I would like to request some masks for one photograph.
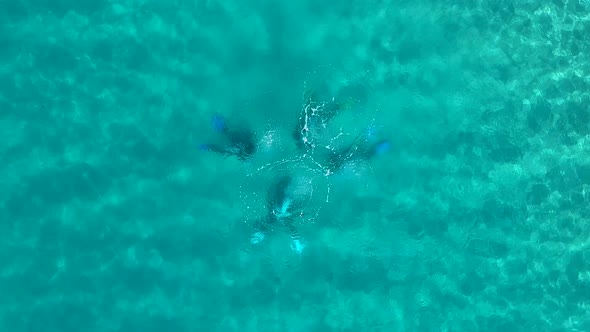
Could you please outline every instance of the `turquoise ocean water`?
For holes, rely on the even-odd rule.
[[[22,332],[115,331],[434,331],[590,331],[590,14],[590,3],[580,0],[524,1],[446,1],[184,0],[76,1],[16,0],[0,1],[0,331]],[[243,158],[215,152],[213,148],[241,150],[251,141],[256,151]],[[369,153],[381,139],[386,141],[375,157]],[[302,132],[310,144],[302,147]]]

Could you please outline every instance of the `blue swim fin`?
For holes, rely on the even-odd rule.
[[[214,131],[220,133],[225,131],[226,129],[226,121],[224,117],[218,114],[217,114],[213,116],[211,120],[211,125]]]
[[[373,157],[374,156],[382,155],[388,152],[391,148],[391,142],[385,139],[380,141],[373,145],[371,153]]]

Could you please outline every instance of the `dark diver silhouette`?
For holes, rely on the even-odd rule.
[[[297,197],[292,188],[294,178],[290,175],[284,175],[277,180],[267,191],[267,215],[263,218],[259,220],[254,233],[251,238],[251,243],[256,244],[265,239],[268,234],[276,227],[280,227],[284,228],[288,231],[291,238],[291,247],[296,253],[301,253],[305,246],[294,224],[294,218],[297,214],[302,212],[302,197]]]
[[[248,160],[256,151],[256,136],[252,130],[243,126],[241,127],[231,128],[228,126],[224,117],[220,115],[214,115],[211,121],[211,125],[214,131],[222,135],[225,144],[205,143],[200,145],[200,149],[204,151],[210,151],[227,156],[236,156],[239,160],[244,161]]]

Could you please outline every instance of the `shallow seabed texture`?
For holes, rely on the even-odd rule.
[[[590,331],[590,2],[579,0],[518,1],[498,0],[414,1],[222,0],[17,0],[0,2],[0,330],[13,332],[210,331],[504,331]],[[332,174],[326,171],[320,152],[312,161],[308,151],[297,146],[293,135],[308,103],[333,106],[339,113],[325,126],[313,126],[318,150],[337,151],[365,133],[389,141],[388,150],[369,160],[360,157]],[[257,141],[257,153],[243,160],[202,149],[203,143],[224,144],[222,127],[250,129]],[[298,248],[287,225],[271,223],[258,244],[253,233],[276,212],[297,231]],[[288,202],[270,190],[281,176],[293,176]]]

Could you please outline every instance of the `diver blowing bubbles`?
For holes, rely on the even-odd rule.
[[[374,158],[387,153],[391,146],[390,141],[382,136],[380,128],[374,124],[374,119],[362,129],[355,128],[359,121],[355,119],[344,123],[353,127],[351,131],[343,130],[344,126],[334,128],[334,122],[345,115],[346,108],[335,101],[324,102],[316,100],[312,94],[304,95],[303,103],[291,134],[286,135],[273,128],[267,128],[259,133],[242,123],[235,121],[230,123],[224,116],[217,114],[211,118],[211,127],[218,137],[216,142],[201,144],[200,150],[215,153],[242,161],[248,171],[239,188],[244,221],[254,228],[249,242],[256,246],[277,229],[284,229],[290,236],[292,250],[300,254],[306,246],[297,229],[303,224],[315,222],[322,207],[329,201],[333,175],[337,175],[340,182],[366,181],[367,170],[370,170],[369,162]]]

